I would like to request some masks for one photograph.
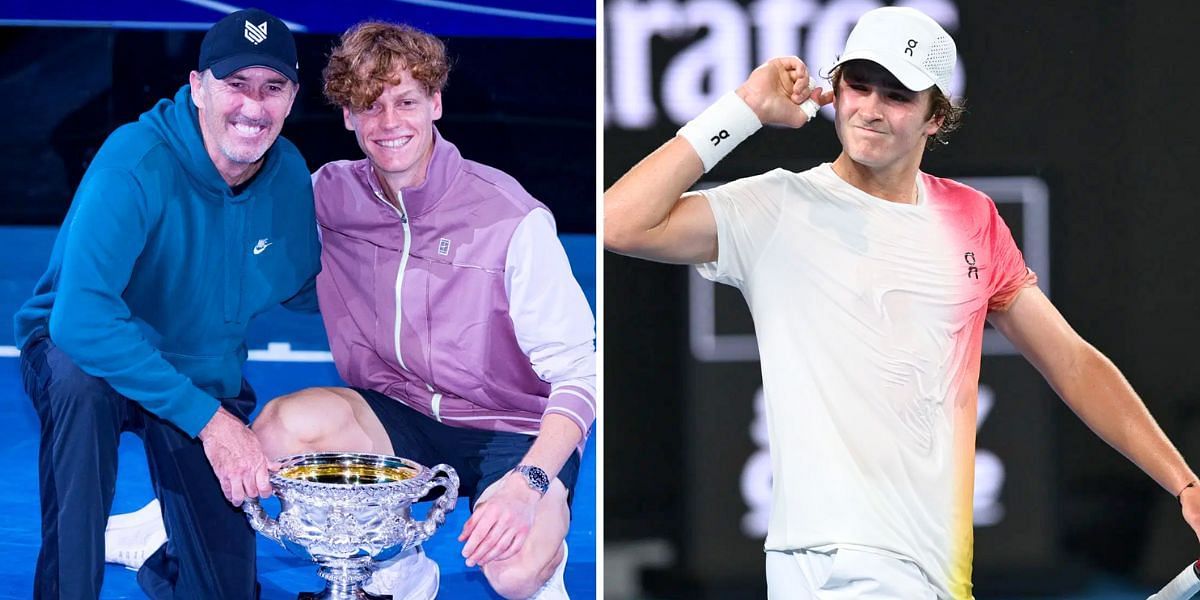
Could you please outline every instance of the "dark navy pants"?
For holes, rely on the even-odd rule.
[[[138,573],[138,582],[149,597],[156,599],[216,599],[247,600],[256,597],[255,537],[241,511],[226,502],[200,442],[113,390],[104,380],[86,374],[46,336],[34,336],[22,350],[20,363],[24,386],[41,420],[39,473],[42,520],[42,543],[35,576],[34,597],[41,599],[96,599],[99,595],[104,571],[104,533],[115,490],[120,433],[131,430],[143,440],[153,487],[162,506],[169,542],[150,557]],[[244,381],[239,397],[220,401],[226,409],[246,422],[257,399]]]
[[[417,462],[429,468],[443,462],[455,469],[460,479],[459,496],[469,498],[469,507],[472,512],[480,495],[492,484],[498,481],[518,464],[535,441],[536,437],[517,433],[471,429],[451,426],[434,420],[379,392],[363,388],[351,388],[361,395],[381,422],[392,444],[394,454]],[[574,451],[556,476],[568,491],[568,506],[572,503],[580,465],[580,455]]]

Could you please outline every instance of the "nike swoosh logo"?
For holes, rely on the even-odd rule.
[[[264,240],[260,240],[258,244],[253,248],[253,254],[258,255],[265,251],[269,246],[274,244],[267,242],[266,244]]]

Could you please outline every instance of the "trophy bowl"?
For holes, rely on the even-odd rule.
[[[278,517],[271,518],[256,499],[248,499],[242,506],[252,527],[296,555],[319,564],[318,574],[328,582],[326,589],[317,594],[301,593],[300,599],[343,600],[375,598],[361,589],[361,584],[372,574],[374,562],[386,560],[426,541],[445,520],[457,501],[459,479],[454,469],[444,464],[429,468],[407,459],[377,454],[321,452],[294,455],[281,459],[282,467],[269,478],[280,504]],[[410,514],[411,505],[439,487],[444,490],[436,500],[423,521],[413,520]]]

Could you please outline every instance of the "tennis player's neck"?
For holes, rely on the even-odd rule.
[[[855,161],[844,152],[833,162],[832,169],[843,180],[866,193],[890,202],[902,204],[916,204],[918,199],[916,184],[919,163],[910,165],[895,165],[889,168],[875,168],[864,165]]]

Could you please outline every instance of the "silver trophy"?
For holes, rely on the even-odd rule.
[[[296,555],[319,564],[318,575],[328,582],[326,589],[316,594],[302,593],[300,599],[327,600],[360,600],[376,598],[362,590],[361,585],[374,569],[373,562],[386,560],[428,540],[457,502],[459,479],[454,469],[442,463],[430,469],[410,460],[391,456],[361,453],[307,453],[284,458],[280,469],[269,478],[281,505],[280,514],[272,520],[256,499],[249,499],[242,505],[252,527]],[[411,505],[439,487],[445,489],[431,507],[424,522],[410,517]]]

